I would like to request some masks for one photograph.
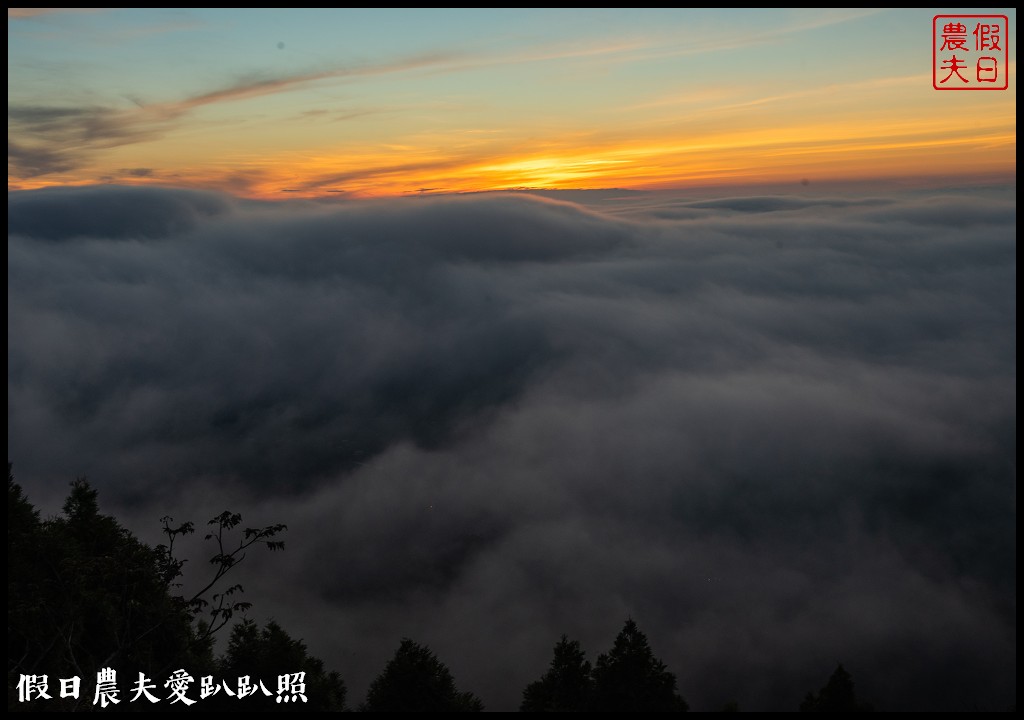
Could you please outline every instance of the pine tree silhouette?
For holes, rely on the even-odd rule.
[[[858,702],[856,698],[854,684],[850,675],[840,663],[824,687],[815,695],[809,692],[800,706],[800,712],[873,712],[873,707],[869,704]]]
[[[595,685],[592,706],[592,710],[606,712],[683,712],[688,710],[688,705],[676,690],[676,677],[666,669],[665,664],[653,655],[646,637],[632,619],[628,619],[609,653],[599,656],[593,672]]]
[[[523,694],[523,699],[520,710],[524,712],[575,712],[586,711],[590,705],[593,688],[593,681],[591,677],[591,663],[587,661],[578,641],[570,641],[564,633],[554,648],[553,658],[547,672],[539,680],[528,685]]]
[[[366,700],[359,710],[365,712],[480,712],[483,708],[481,701],[471,693],[458,691],[448,668],[436,658],[429,649],[406,638],[401,643],[393,659],[388,662],[383,672],[371,684]]]

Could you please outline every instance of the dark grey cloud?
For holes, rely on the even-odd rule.
[[[409,198],[401,201],[260,203],[180,190],[104,188],[9,194],[8,443],[17,476],[34,498],[55,507],[68,479],[89,473],[106,503],[151,537],[161,514],[200,519],[229,505],[251,518],[290,524],[287,553],[248,561],[241,574],[258,613],[275,617],[342,672],[358,698],[404,635],[429,645],[490,708],[515,708],[524,685],[544,672],[552,644],[563,631],[580,640],[593,657],[607,649],[626,616],[635,617],[694,709],[716,709],[733,698],[745,709],[792,709],[842,661],[866,697],[885,709],[999,709],[1015,703],[1015,204],[1011,188],[940,196],[734,198],[711,202],[680,196],[605,192],[589,207],[520,195]]]
[[[147,104],[131,96],[132,105],[75,105],[55,106],[8,103],[9,175],[14,178],[27,179],[86,166],[97,151],[152,140],[176,129],[183,118],[196,109],[209,105],[287,92],[328,80],[338,81],[363,76],[409,72],[424,69],[457,69],[464,57],[450,53],[426,53],[373,63],[361,63],[284,75],[264,72],[254,72],[235,78],[215,89],[191,95],[181,99]],[[377,168],[370,174],[377,175],[399,172],[401,169]],[[340,119],[362,114],[341,114]],[[319,187],[329,182],[310,185]]]
[[[743,212],[761,213],[803,209],[818,206],[840,207],[886,205],[891,202],[880,198],[847,199],[843,198],[799,198],[780,196],[765,196],[763,197],[746,197],[726,198],[689,202],[686,206],[701,209],[732,210]]]
[[[93,186],[81,188],[49,188],[33,192],[9,194],[8,236],[25,235],[37,240],[63,241],[78,238],[146,240],[166,238],[192,230],[200,220],[231,211],[231,205],[226,198],[212,194],[178,189],[155,190],[137,187],[114,187]]]
[[[8,104],[8,150],[9,170],[14,177],[31,178],[81,167],[95,151],[154,139],[167,129],[168,114],[146,114],[135,108],[130,110],[99,106],[44,106]]]
[[[16,174],[21,177],[33,177],[50,173],[61,172],[74,168],[77,163],[67,154],[49,147],[36,145],[26,145],[8,140],[8,151],[9,165],[16,170]]]

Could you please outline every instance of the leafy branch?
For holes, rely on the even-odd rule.
[[[205,535],[204,540],[216,543],[216,552],[208,561],[214,568],[213,575],[202,588],[187,598],[183,595],[172,596],[195,619],[199,619],[200,631],[195,643],[204,642],[228,623],[235,613],[244,612],[251,608],[252,603],[235,600],[234,595],[244,592],[242,585],[236,584],[207,596],[229,571],[243,561],[249,548],[261,543],[271,551],[284,550],[285,541],[273,539],[288,528],[281,523],[259,528],[244,528],[235,545],[230,538],[231,531],[241,523],[241,514],[226,511],[207,522],[213,529]],[[173,518],[166,516],[160,519],[169,543],[156,546],[161,559],[161,574],[168,587],[180,588],[183,584],[175,581],[182,575],[186,560],[175,558],[174,545],[177,537],[195,533],[194,523],[186,522],[176,527],[172,526]]]

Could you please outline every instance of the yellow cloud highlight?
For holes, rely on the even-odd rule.
[[[310,197],[340,192],[358,196],[400,195],[422,191],[466,192],[520,188],[565,189],[607,187],[650,189],[713,183],[794,181],[807,177],[818,179],[857,179],[904,176],[955,175],[966,167],[972,172],[1015,174],[1015,126],[1012,118],[991,118],[986,122],[976,122],[969,132],[941,123],[912,132],[905,122],[867,127],[855,122],[759,131],[735,131],[688,142],[669,137],[606,145],[582,145],[550,139],[541,153],[514,145],[484,157],[468,152],[455,156],[441,148],[398,146],[360,149],[341,147],[334,152],[297,157],[291,153],[188,164],[175,169],[171,178],[166,169],[147,177],[127,176],[115,180],[128,183],[168,183],[230,190],[257,197],[280,197],[283,192]],[[37,184],[26,182],[21,187],[68,183],[69,178],[48,178]],[[132,167],[126,159],[120,166]]]
[[[270,113],[263,122],[233,109],[236,101],[252,101],[338,75],[334,72],[263,81],[256,80],[178,101],[103,113],[48,113],[28,107],[16,119],[24,124],[45,122],[54,137],[89,120],[93,129],[90,141],[103,147],[103,163],[23,177],[9,174],[9,188],[23,188],[95,182],[156,183],[220,189],[254,197],[319,196],[342,192],[354,196],[398,195],[421,192],[462,192],[525,188],[568,189],[610,187],[649,189],[713,184],[775,182],[985,174],[1015,175],[1016,106],[999,96],[974,105],[976,112],[946,112],[950,100],[929,90],[920,76],[885,78],[765,96],[734,87],[691,95],[700,106],[673,113],[676,98],[611,108],[585,121],[567,116],[537,127],[483,114],[475,126],[461,119],[461,109],[443,104],[363,112],[358,109],[303,114],[301,125]],[[358,70],[374,74],[441,63],[443,59],[422,57]],[[895,114],[890,101],[906,94],[908,99]],[[427,127],[415,121],[428,109],[433,122]],[[188,123],[170,123],[188,114]]]
[[[954,175],[967,167],[973,172],[1015,174],[1015,120],[1010,117],[990,117],[985,120],[939,121],[924,126],[911,122],[866,125],[857,121],[753,131],[731,131],[686,142],[670,137],[604,144],[580,144],[575,138],[546,140],[543,150],[532,151],[521,142],[502,148],[489,147],[486,158],[473,154],[473,149],[455,156],[442,148],[357,150],[346,148],[308,158],[281,156],[256,164],[263,175],[249,189],[255,196],[272,197],[285,190],[308,196],[340,191],[365,196],[405,194],[425,188],[450,192],[496,190],[523,187],[557,189],[608,187],[656,188],[729,181],[759,182],[794,181],[808,176],[820,179],[856,179],[891,176]]]

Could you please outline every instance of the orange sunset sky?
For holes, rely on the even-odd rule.
[[[102,183],[167,185],[215,189],[252,197],[374,196],[528,188],[605,188],[656,189],[800,182],[1015,177],[1016,125],[1015,10],[975,10],[1009,16],[1009,87],[1006,91],[940,92],[932,87],[932,18],[942,10],[503,10],[12,10],[8,15],[9,190]]]

